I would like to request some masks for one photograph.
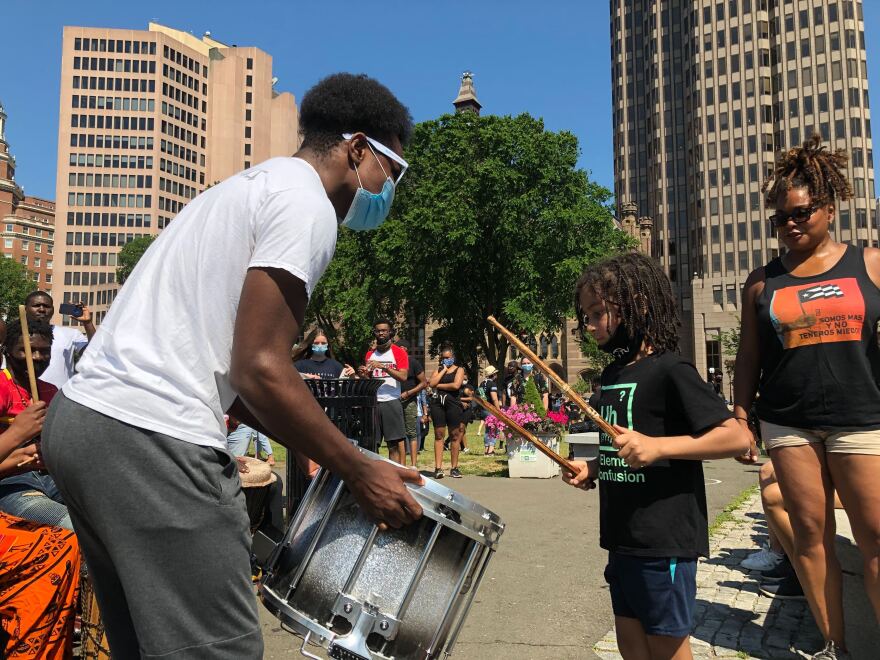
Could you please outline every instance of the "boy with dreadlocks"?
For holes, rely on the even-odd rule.
[[[755,270],[746,281],[743,296],[741,341],[736,363],[734,414],[745,429],[755,394],[762,438],[769,452],[793,531],[793,541],[785,550],[795,570],[775,584],[765,579],[760,591],[781,598],[803,591],[826,644],[813,658],[831,660],[846,657],[841,570],[835,554],[834,490],[838,493],[852,523],[854,535],[863,558],[866,591],[880,621],[880,465],[880,349],[875,335],[880,313],[880,250],[837,243],[830,230],[838,211],[837,204],[853,196],[846,174],[846,153],[829,151],[816,135],[806,143],[779,155],[772,177],[764,186],[766,205],[775,211],[770,218],[786,254]]]
[[[640,254],[622,254],[588,268],[577,282],[575,302],[580,333],[590,332],[600,348],[614,357],[601,376],[601,389],[590,402],[619,433],[615,438],[601,434],[599,461],[575,463],[581,473],[563,475],[566,482],[585,489],[592,488],[597,476],[600,484],[600,545],[610,553],[605,575],[610,587],[619,650],[626,660],[691,659],[689,640],[695,602],[697,557],[709,555],[707,511],[701,460],[742,455],[749,448],[749,439],[695,368],[678,355],[678,317],[670,283],[653,259]]]

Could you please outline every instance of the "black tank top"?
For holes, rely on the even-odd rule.
[[[442,376],[438,384],[453,384],[458,370],[458,367],[454,371],[448,372]],[[438,394],[444,397],[451,397],[455,399],[459,399],[459,392],[450,390],[437,390]]]
[[[779,257],[765,266],[765,287],[757,301],[760,344],[761,375],[757,412],[760,419],[785,426],[825,430],[843,427],[880,426],[880,353],[877,340],[876,329],[880,311],[880,292],[868,275],[862,249],[849,245],[841,258],[830,270],[816,276],[800,277],[790,274]]]

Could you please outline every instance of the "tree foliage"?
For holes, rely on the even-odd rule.
[[[0,319],[18,319],[18,306],[24,303],[26,296],[36,288],[32,273],[22,264],[10,258],[0,257]]]
[[[117,270],[116,269],[117,280],[120,285],[126,281],[133,271],[139,260],[157,237],[158,236],[144,236],[136,238],[130,241],[123,246],[118,253]]]
[[[440,326],[429,340],[432,354],[445,342],[454,345],[460,362],[473,374],[480,354],[501,370],[509,344],[485,319],[491,315],[516,332],[529,333],[559,329],[573,310],[573,283],[588,262],[629,245],[627,237],[613,227],[609,190],[591,182],[585,172],[577,169],[578,143],[572,133],[546,131],[542,121],[525,114],[515,117],[481,116],[463,113],[417,124],[406,157],[411,166],[397,192],[390,219],[377,231],[357,236],[342,229],[337,254],[311,303],[310,316],[345,341],[359,342],[358,353],[369,338],[369,324],[375,314],[398,313],[417,320],[432,319]]]

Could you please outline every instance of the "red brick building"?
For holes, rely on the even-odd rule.
[[[5,133],[7,115],[0,101],[0,231],[0,250],[4,257],[14,259],[25,265],[32,274],[35,289],[51,291],[53,283],[53,262],[55,223],[55,204],[51,201],[25,195],[21,187],[15,180],[15,158],[10,152]]]

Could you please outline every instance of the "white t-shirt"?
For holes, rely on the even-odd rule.
[[[88,345],[88,338],[81,332],[74,328],[52,325],[53,336],[49,366],[40,378],[44,381],[51,383],[60,389],[74,374],[74,354]]]
[[[238,396],[229,383],[234,322],[247,269],[264,266],[286,270],[303,282],[309,296],[333,255],[337,236],[337,216],[316,171],[301,158],[273,158],[234,176],[200,194],[186,206],[146,252],[123,287],[79,363],[77,374],[62,388],[65,395],[76,402],[121,421],[196,444],[226,448],[224,413]]]
[[[365,362],[374,361],[386,364],[393,369],[407,371],[409,367],[408,354],[404,349],[392,343],[388,350],[381,352],[376,349],[368,351]],[[377,392],[377,401],[389,401],[401,398],[401,382],[392,377],[383,369],[376,369],[370,374],[374,378],[380,378],[385,380]]]

